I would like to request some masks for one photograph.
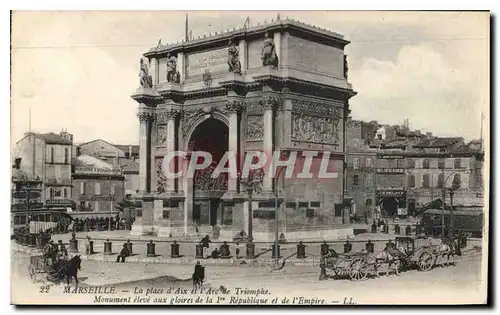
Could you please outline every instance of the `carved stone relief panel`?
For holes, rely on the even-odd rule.
[[[296,113],[292,113],[292,140],[306,142],[329,144],[339,145],[339,128],[338,124],[340,120],[333,118],[320,117]]]
[[[202,117],[206,115],[210,115],[211,116],[215,114],[222,115],[220,116],[228,117],[229,111],[224,107],[206,106],[206,107],[194,109],[186,110],[182,117],[182,134],[184,138],[187,137],[188,133],[193,127],[196,122]]]
[[[163,145],[167,143],[168,137],[168,132],[167,125],[163,125],[165,124],[161,125],[158,125],[157,130],[157,140],[158,138],[157,144],[159,145]]]
[[[156,190],[158,194],[161,194],[166,192],[167,183],[167,179],[164,173],[162,168],[163,162],[163,157],[161,157],[155,159],[155,165],[157,177]]]
[[[260,116],[253,115],[247,117],[247,140],[262,140],[264,131],[263,130],[263,116],[259,115]]]

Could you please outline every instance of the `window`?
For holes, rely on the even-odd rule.
[[[101,194],[101,190],[100,183],[95,183],[95,195],[99,195]]]
[[[54,199],[54,189],[53,188],[49,188],[49,193],[50,199]]]
[[[169,219],[170,217],[170,211],[163,211],[162,216],[163,219]]]
[[[61,197],[61,189],[59,188],[53,188],[54,193],[54,197]]]
[[[136,213],[137,218],[138,217],[142,217],[142,210],[137,210]]]
[[[353,186],[358,186],[359,184],[359,175],[355,174],[354,176],[353,174]]]
[[[457,169],[461,168],[461,159],[455,159],[454,162],[454,168]]]
[[[355,169],[359,169],[360,165],[360,159],[358,157],[354,157],[356,158],[353,158],[353,168]]]
[[[69,163],[69,150],[70,149],[66,148],[64,150],[64,163],[67,164]]]
[[[371,158],[366,158],[366,167],[368,168],[372,168],[373,166],[373,159]]]
[[[68,197],[68,189],[67,188],[63,188],[63,195],[66,200]]]
[[[445,167],[445,161],[444,159],[440,159],[438,162],[438,168],[440,169],[444,169]]]
[[[81,195],[85,195],[86,189],[86,184],[85,182],[81,182],[80,185],[80,193]]]
[[[437,186],[439,188],[443,188],[444,186],[444,175],[445,174],[441,173],[438,175],[438,179]]]
[[[425,169],[429,169],[430,167],[430,160],[428,159],[424,159],[423,162],[423,168]]]
[[[372,187],[373,185],[373,174],[366,174],[366,187]]]
[[[408,159],[407,162],[407,168],[415,168],[415,160],[411,159]]]
[[[311,201],[310,203],[310,207],[320,207],[320,202],[318,201]]]
[[[428,174],[424,174],[423,177],[422,187],[425,188],[429,188],[430,186],[430,175]]]
[[[50,159],[51,163],[54,163],[54,147],[50,147]]]
[[[411,174],[408,177],[408,187],[415,187],[415,175]]]

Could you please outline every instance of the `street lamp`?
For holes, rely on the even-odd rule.
[[[281,173],[285,167],[281,167],[274,178],[274,185],[275,213],[275,218],[276,222],[275,229],[275,265],[276,269],[279,269],[279,252],[278,248],[279,244],[279,211],[280,207],[278,205],[278,195],[279,191],[278,186],[278,179]]]
[[[247,240],[249,244],[253,241],[253,230],[252,232],[253,226],[252,221],[253,221],[252,200],[253,191],[255,190],[255,186],[261,181],[255,179],[244,181],[239,180],[242,185],[243,184],[248,195],[248,235]]]
[[[443,183],[442,192],[442,199],[443,197],[442,204],[441,227],[441,238],[444,238],[445,224],[445,208],[446,188],[446,184],[449,178],[454,175],[460,173],[468,174],[468,171],[455,171],[451,173],[444,179]],[[450,206],[451,204],[450,213],[450,228],[452,228],[453,224],[453,199],[454,191],[455,191],[460,187],[460,183],[454,180],[449,190],[450,196]],[[443,176],[444,174],[444,168],[443,170]]]

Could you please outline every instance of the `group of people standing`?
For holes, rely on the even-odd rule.
[[[77,232],[88,231],[94,231],[109,230],[111,224],[111,230],[131,230],[132,225],[134,221],[133,219],[120,218],[118,216],[114,218],[105,217],[85,218],[83,219],[75,218],[72,223],[73,231]]]

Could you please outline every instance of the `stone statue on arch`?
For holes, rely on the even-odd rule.
[[[235,42],[234,44],[231,38],[229,41],[228,48],[228,61],[229,71],[237,74],[241,74],[241,64],[239,60],[239,52]]]
[[[152,77],[149,73],[148,65],[145,63],[143,58],[141,58],[140,61],[140,71],[139,75],[140,79],[140,85],[145,88],[152,88],[153,84],[152,79]]]
[[[167,82],[174,83],[180,83],[180,74],[178,70],[177,69],[177,60],[175,56],[170,55],[168,52],[167,57],[167,61],[166,65],[167,71],[166,77],[167,75]]]
[[[273,38],[270,36],[268,32],[266,32],[261,55],[262,64],[263,66],[278,67],[278,57],[276,51],[275,44]]]

